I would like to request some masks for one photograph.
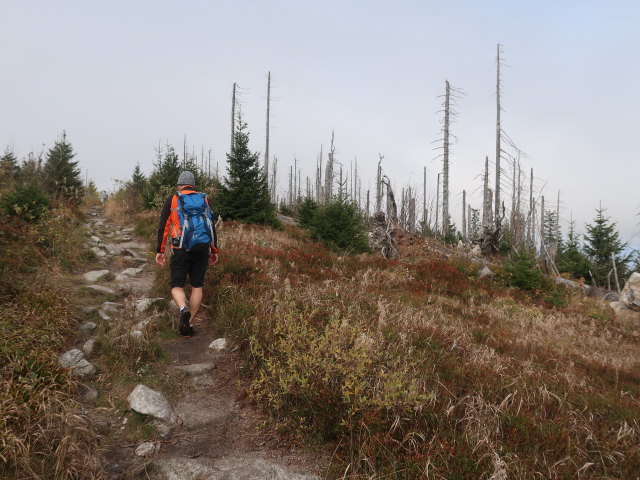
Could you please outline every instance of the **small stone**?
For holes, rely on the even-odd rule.
[[[145,457],[154,454],[156,451],[156,446],[157,445],[152,442],[144,442],[137,447],[135,451],[135,455],[141,457]]]
[[[86,314],[90,314],[96,311],[97,311],[97,307],[93,306],[86,306],[82,308],[82,311]]]
[[[135,308],[138,313],[146,311],[152,306],[157,303],[161,302],[165,300],[164,298],[142,298],[137,302]]]
[[[479,271],[478,278],[482,279],[483,278],[490,278],[494,276],[494,272],[487,266],[485,266]]]
[[[93,322],[83,322],[85,323],[81,324],[79,328],[81,332],[88,334],[92,333],[96,328],[98,326]]]
[[[124,305],[120,303],[107,301],[102,304],[101,310],[108,313],[117,313],[120,309],[124,308]]]
[[[219,338],[215,340],[209,345],[209,348],[217,351],[221,351],[227,348],[227,340],[224,338]]]
[[[97,281],[109,274],[109,270],[94,270],[96,271],[91,271],[84,274],[83,276],[86,281],[92,283]]]
[[[119,282],[125,281],[137,275],[142,272],[143,268],[135,268],[131,267],[124,270],[118,274],[116,275],[115,280]]]
[[[96,340],[94,338],[90,338],[83,344],[82,349],[82,350],[87,357],[91,356],[93,353],[95,349],[96,344]]]
[[[73,349],[59,356],[59,363],[64,368],[70,369],[73,376],[89,376],[95,374],[95,367],[84,358],[83,352],[77,349]]]
[[[102,258],[107,256],[107,253],[101,249],[95,246],[90,249],[91,253],[92,252],[98,257]]]
[[[112,243],[108,243],[103,245],[103,248],[105,248],[109,254],[114,255],[121,255],[122,251],[122,249],[118,246]]]
[[[205,373],[210,371],[216,367],[213,363],[200,363],[198,364],[181,365],[174,367],[175,369],[185,373],[191,376],[197,376]]]
[[[131,409],[139,413],[149,415],[165,422],[173,423],[177,420],[177,416],[173,408],[163,394],[139,383],[128,396],[129,405]]]
[[[89,403],[94,401],[99,397],[98,391],[95,386],[91,385],[81,385],[79,388],[82,401]]]
[[[112,288],[101,285],[87,285],[86,288],[102,293],[114,295],[116,294],[116,291]]]
[[[111,322],[112,320],[112,318],[102,309],[101,308],[98,312],[99,315],[102,320],[106,322]]]
[[[91,241],[97,245],[100,245],[102,242],[100,238],[94,235],[90,237]]]

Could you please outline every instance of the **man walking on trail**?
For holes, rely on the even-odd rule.
[[[161,211],[157,236],[156,262],[163,267],[166,261],[165,250],[168,238],[171,237],[172,256],[170,261],[171,277],[171,294],[180,311],[179,331],[182,336],[190,337],[196,332],[190,320],[195,318],[202,303],[204,278],[208,265],[214,266],[218,261],[217,238],[213,217],[206,195],[195,190],[195,177],[190,171],[183,171],[178,177],[178,191],[167,198]],[[188,305],[184,289],[188,275],[192,290]]]

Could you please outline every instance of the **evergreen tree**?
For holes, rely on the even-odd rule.
[[[557,264],[558,270],[562,273],[568,273],[575,278],[582,278],[586,280],[590,279],[589,270],[591,265],[589,260],[580,249],[580,236],[575,231],[575,221],[570,221],[566,244],[562,243],[559,252]]]
[[[270,200],[267,179],[259,163],[259,153],[253,153],[248,149],[249,135],[246,130],[247,126],[239,117],[234,137],[234,143],[231,153],[227,155],[228,161],[227,174],[219,188],[218,196],[216,196],[217,206],[222,217],[249,223],[255,223],[269,225],[279,228],[280,224],[275,215],[275,209]]]
[[[318,207],[312,218],[310,229],[311,237],[324,243],[331,249],[339,253],[362,253],[370,251],[368,243],[367,229],[362,217],[358,214],[357,207],[354,203],[346,201],[342,198],[338,198],[329,203]]]
[[[140,166],[139,162],[135,166],[130,182],[130,186],[137,190],[141,192],[146,182],[146,178],[142,172]]]
[[[156,152],[157,156],[157,160],[154,164],[154,170],[150,176],[147,185],[142,194],[142,200],[144,208],[149,209],[159,208],[162,204],[167,196],[176,190],[178,177],[182,170],[179,158],[172,145],[167,145],[166,150],[159,148]]]
[[[80,170],[78,167],[78,162],[72,160],[75,156],[71,143],[67,141],[65,132],[63,131],[61,139],[55,142],[54,146],[49,150],[43,171],[46,189],[51,195],[77,201],[81,199],[83,192],[83,183],[80,177]]]
[[[17,159],[11,149],[7,146],[4,153],[0,158],[0,189],[12,188],[16,175],[19,169]]]
[[[621,283],[622,284],[626,278],[627,268],[626,264],[629,259],[629,255],[623,253],[628,244],[622,242],[617,231],[615,222],[611,222],[609,218],[604,215],[606,209],[601,208],[596,210],[596,216],[592,224],[586,224],[586,230],[584,250],[591,261],[591,271],[595,281],[598,286],[605,286],[607,283],[607,279],[612,268],[612,253],[616,258],[616,266]],[[610,284],[614,284],[613,278]]]
[[[305,228],[310,228],[312,224],[314,216],[318,209],[318,205],[313,199],[309,197],[305,197],[301,203],[298,209],[298,219],[299,225]]]
[[[544,241],[547,246],[558,245],[561,240],[558,235],[559,231],[557,213],[554,211],[546,211],[544,217],[543,231],[544,237]]]

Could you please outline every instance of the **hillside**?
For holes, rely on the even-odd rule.
[[[397,261],[386,261],[376,255],[336,256],[309,240],[295,227],[282,232],[230,223],[221,229],[222,259],[208,283],[215,327],[234,335],[247,354],[247,373],[252,377],[250,396],[271,413],[274,424],[298,439],[335,448],[332,475],[350,478],[519,478],[634,478],[640,470],[640,423],[639,329],[615,325],[607,304],[559,289],[528,293],[507,286],[508,274],[501,268],[493,279],[476,277],[481,266],[443,248],[427,248],[421,239],[408,240]]]
[[[227,221],[219,228],[221,262],[209,272],[205,286],[205,309],[196,322],[199,334],[189,340],[177,337],[174,314],[168,300],[168,271],[150,263],[156,214],[142,213],[126,226],[114,211],[108,220],[96,207],[85,215],[57,209],[39,225],[3,225],[0,235],[6,253],[2,255],[4,339],[3,343],[2,472],[8,478],[124,478],[247,479],[269,474],[278,479],[326,478],[379,479],[635,478],[640,468],[640,328],[615,324],[608,304],[545,282],[530,292],[510,287],[519,270],[493,263],[494,277],[478,278],[482,264],[465,252],[422,237],[402,236],[397,260],[388,261],[376,254],[337,255],[309,239],[305,230],[289,225],[282,231]],[[128,397],[139,383],[164,393],[180,421],[170,428],[135,410]],[[60,354],[73,347],[82,348],[98,372],[81,379],[59,365]],[[109,271],[93,283],[114,291],[89,289],[84,273],[100,269]],[[228,346],[217,352],[208,346],[217,338],[225,338]],[[150,448],[144,456],[135,453],[142,444]],[[92,334],[82,330],[94,322]]]

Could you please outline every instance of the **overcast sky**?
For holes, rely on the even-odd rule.
[[[536,198],[543,194],[552,206],[560,190],[563,227],[572,215],[581,231],[585,222],[591,222],[600,201],[617,225],[624,240],[640,246],[640,208],[638,147],[640,119],[640,61],[640,1],[400,1],[194,1],[24,1],[0,0],[0,147],[10,146],[19,157],[50,147],[65,129],[83,170],[102,189],[114,189],[114,179],[127,179],[138,161],[145,173],[151,173],[157,142],[173,144],[181,152],[185,134],[190,147],[211,154],[222,170],[230,141],[230,96],[234,81],[242,88],[241,102],[254,150],[264,152],[267,71],[273,72],[271,154],[278,157],[281,187],[295,155],[305,175],[313,176],[321,144],[326,151],[334,129],[338,160],[348,167],[357,157],[364,192],[373,181],[379,152],[385,156],[382,167],[398,189],[410,184],[421,191],[423,166],[427,167],[430,194],[435,193],[435,177],[442,167],[432,143],[441,137],[440,108],[446,80],[465,93],[458,99],[451,164],[451,208],[453,220],[459,227],[462,189],[470,193],[472,205],[478,207],[484,156],[495,162],[495,55],[498,42],[503,50],[502,127],[528,157],[521,159],[524,170],[534,169]]]

